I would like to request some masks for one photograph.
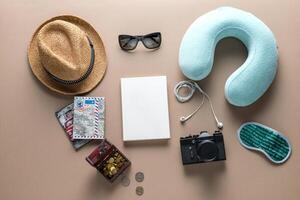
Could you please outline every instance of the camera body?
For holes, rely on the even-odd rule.
[[[226,160],[225,149],[224,143],[223,136],[221,131],[215,131],[212,136],[206,131],[201,131],[200,134],[187,136],[188,137],[181,137],[180,140],[181,152],[183,165],[201,163],[207,162],[216,161]]]

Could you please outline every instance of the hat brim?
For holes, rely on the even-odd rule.
[[[107,63],[106,55],[104,46],[102,41],[100,37],[93,27],[88,23],[82,19],[75,16],[64,15],[52,18],[43,23],[35,32],[31,39],[30,44],[28,48],[28,60],[32,71],[36,78],[47,87],[51,90],[64,95],[75,95],[87,93],[93,89],[100,83],[104,76],[106,71]],[[42,27],[46,24],[55,20],[63,20],[76,25],[77,26],[86,33],[90,40],[92,41],[95,52],[95,58],[94,65],[93,69],[91,73],[86,79],[81,82],[77,84],[71,85],[64,85],[59,83],[52,79],[49,75],[44,69],[41,62],[38,49],[37,42],[37,34]]]

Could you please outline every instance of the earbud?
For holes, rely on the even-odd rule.
[[[175,87],[174,88],[174,93],[176,97],[179,102],[183,103],[191,99],[196,89],[202,94],[202,101],[200,105],[190,114],[188,116],[184,116],[180,117],[180,122],[183,123],[190,119],[193,115],[195,115],[200,108],[201,108],[204,103],[204,101],[205,97],[206,97],[210,105],[211,110],[215,120],[218,129],[223,129],[223,123],[219,121],[218,120],[216,115],[211,101],[210,98],[207,93],[204,92],[196,82],[192,81],[182,81],[178,83],[177,83]],[[189,92],[186,96],[183,96],[179,95],[179,90],[184,87],[186,88],[190,91]]]
[[[182,117],[184,116],[180,117],[180,122],[183,123],[187,120],[186,117]]]
[[[218,129],[222,129],[223,127],[223,123],[218,121],[217,124]]]

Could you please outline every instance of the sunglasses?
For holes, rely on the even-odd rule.
[[[133,50],[137,47],[138,42],[141,41],[146,48],[151,49],[155,49],[160,47],[161,43],[161,33],[159,32],[154,32],[156,33],[152,33],[145,35],[140,36],[140,35],[135,36],[127,35],[119,35],[119,44],[122,50],[128,51]]]

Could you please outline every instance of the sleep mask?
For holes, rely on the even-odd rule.
[[[285,162],[289,157],[291,153],[291,146],[287,138],[281,133],[271,128],[261,124],[254,122],[246,122],[239,128],[237,133],[239,141],[244,147],[251,150],[255,150],[261,152],[270,160],[274,163],[279,164]]]
[[[194,80],[201,80],[208,76],[212,69],[216,44],[223,38],[232,37],[239,39],[248,49],[248,57],[244,63],[232,74],[228,78],[225,85],[225,96],[229,103],[236,106],[247,106],[255,102],[264,94],[271,84],[276,74],[278,55],[276,41],[274,36],[270,29],[259,19],[250,13],[237,9],[229,7],[222,7],[201,16],[192,23],[184,35],[180,46],[179,55],[179,65],[184,75],[188,78]]]

